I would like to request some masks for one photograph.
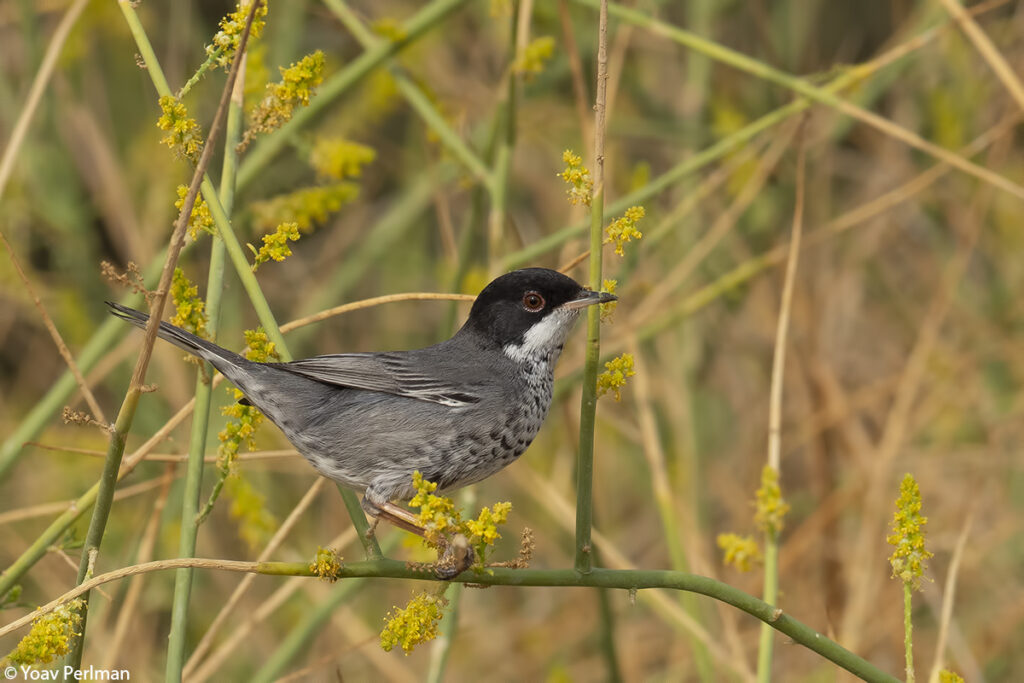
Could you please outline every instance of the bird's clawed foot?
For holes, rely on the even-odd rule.
[[[467,538],[462,534],[457,534],[444,545],[443,549],[439,549],[439,557],[434,566],[434,574],[441,580],[450,580],[470,568],[475,560],[475,553]]]

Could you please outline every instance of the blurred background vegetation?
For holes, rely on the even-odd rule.
[[[645,237],[619,257],[605,250],[605,276],[619,280],[620,305],[602,334],[607,353],[634,352],[638,371],[617,403],[608,395],[598,405],[594,518],[604,566],[689,569],[761,594],[761,572],[722,566],[718,533],[755,533],[752,500],[767,453],[769,383],[785,255],[793,217],[797,145],[807,145],[805,235],[794,295],[785,380],[781,485],[791,508],[780,542],[780,606],[894,674],[903,670],[902,586],[889,578],[887,526],[903,472],[913,472],[921,485],[933,559],[915,610],[919,678],[940,661],[974,681],[1024,679],[1024,462],[1021,458],[1024,360],[1014,336],[1024,326],[1021,209],[1024,175],[1019,104],[939,3],[907,0],[637,1],[626,4],[665,23],[654,28],[611,14],[607,201],[643,194]],[[331,186],[310,161],[325,140],[349,140],[376,152],[335,207],[313,216],[286,262],[262,264],[256,276],[280,322],[371,296],[412,291],[477,293],[490,275],[522,264],[562,267],[586,250],[582,210],[567,203],[561,152],[574,148],[590,165],[597,15],[592,2],[495,2],[465,2],[302,124],[272,158],[241,181],[232,219],[242,241],[254,243],[288,214],[313,211],[305,188]],[[175,189],[192,171],[159,143],[157,97],[116,1],[91,0],[68,37],[0,201],[0,227],[76,358],[108,317],[102,301],[129,294],[101,276],[101,261],[148,270],[161,259],[175,216]],[[610,649],[625,680],[750,680],[760,624],[713,601],[647,591],[636,597],[573,588],[465,590],[447,661],[448,680],[593,680],[609,676]],[[374,580],[347,595],[320,581],[257,576],[186,673],[191,680],[246,680],[277,657],[279,673],[314,679],[420,680],[438,655],[425,646],[409,657],[380,651],[377,635],[387,610],[408,600],[410,584]],[[9,257],[0,258],[0,434],[6,440],[0,482],[0,567],[6,567],[100,475],[107,436],[95,427],[61,423],[60,407],[87,410],[77,392],[40,413],[40,403],[66,369]],[[571,566],[575,459],[583,335],[579,330],[559,363],[559,398],[541,435],[522,460],[474,490],[479,505],[507,499],[514,507],[497,559],[513,558],[522,526],[536,531],[535,567]],[[364,48],[340,18],[347,7],[378,40],[398,40],[420,2],[274,1],[246,73],[247,107],[287,65],[322,49],[328,81],[354,63]],[[236,474],[250,484],[222,497],[199,532],[198,556],[253,560],[317,479],[270,425]],[[177,555],[187,419],[121,484],[96,571]],[[109,585],[93,598],[85,662],[130,669],[134,680],[162,679],[173,583],[170,572]],[[293,355],[415,347],[446,338],[467,312],[464,304],[405,302],[359,310],[289,334]],[[6,146],[67,1],[0,3],[0,129]],[[143,1],[137,10],[173,89],[192,76],[230,3]],[[999,175],[1003,187],[955,169],[894,135],[827,105],[794,106],[795,90],[720,62],[715,45],[726,46],[821,89],[840,78],[842,98]],[[143,397],[127,450],[153,435],[193,394],[196,370],[171,346],[158,343],[148,377],[160,389]],[[336,489],[322,484],[271,556],[303,561],[351,526]],[[73,587],[87,515],[22,579],[21,603],[4,612],[3,623]],[[142,336],[124,328],[86,364],[86,377],[108,417],[118,410]],[[977,5],[974,18],[1015,73],[1024,62],[1024,20],[1019,3],[994,1]],[[197,572],[189,615],[188,650],[194,649],[242,578],[234,573]],[[511,152],[505,210],[492,230],[495,194],[419,112],[434,111],[489,171]],[[219,341],[238,350],[257,317],[229,267]],[[777,638],[777,680],[834,680],[835,666]],[[208,128],[225,76],[215,70],[184,97],[191,114]],[[179,264],[204,292],[210,236],[200,236]],[[208,451],[213,458],[230,392],[217,388]],[[940,616],[957,542],[963,536],[951,618]],[[707,43],[684,45],[665,26],[688,29]],[[510,63],[518,64],[513,107],[505,83]],[[760,117],[788,106],[753,135],[744,134]],[[894,50],[899,54],[877,68],[854,69]],[[395,556],[420,559],[420,551],[404,544]],[[206,469],[203,499],[216,476],[212,462]],[[515,139],[498,133],[511,113]],[[350,535],[345,558],[362,557]],[[585,261],[569,273],[585,282]],[[287,209],[266,201],[291,195]],[[384,543],[404,534],[383,528]],[[338,603],[315,621],[316,607]]]

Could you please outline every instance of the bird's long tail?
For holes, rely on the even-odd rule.
[[[250,362],[239,355],[169,323],[161,321],[157,336],[194,355],[209,362],[224,374],[233,379],[232,369],[237,370]],[[140,328],[145,328],[150,316],[146,313],[115,303],[107,301],[106,303],[111,309],[112,314]]]

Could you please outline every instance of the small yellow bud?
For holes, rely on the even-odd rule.
[[[779,471],[767,464],[762,468],[761,485],[755,495],[755,522],[764,533],[780,534],[784,526],[784,517],[791,507],[783,499],[779,482]]]
[[[626,353],[605,363],[606,370],[597,377],[597,393],[599,397],[610,392],[614,393],[616,401],[621,401],[621,389],[625,386],[627,378],[636,374],[634,368],[634,359],[632,354]]]
[[[623,245],[633,239],[641,239],[643,235],[640,231],[636,229],[636,225],[645,215],[645,209],[641,206],[634,206],[627,209],[624,215],[611,223],[606,229],[606,238],[603,244],[615,243],[615,253],[619,256],[624,256]]]
[[[724,551],[723,560],[724,565],[732,565],[742,572],[749,572],[755,564],[761,563],[763,559],[757,543],[752,536],[743,536],[733,533],[725,533],[717,535],[717,546]]]

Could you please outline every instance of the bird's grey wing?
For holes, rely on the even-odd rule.
[[[324,383],[344,387],[381,392],[454,407],[460,407],[480,402],[481,397],[474,384],[461,381],[459,373],[445,372],[449,368],[436,367],[431,371],[423,368],[431,367],[430,363],[417,362],[418,358],[407,352],[389,353],[360,353],[325,355],[274,365],[290,372]]]

